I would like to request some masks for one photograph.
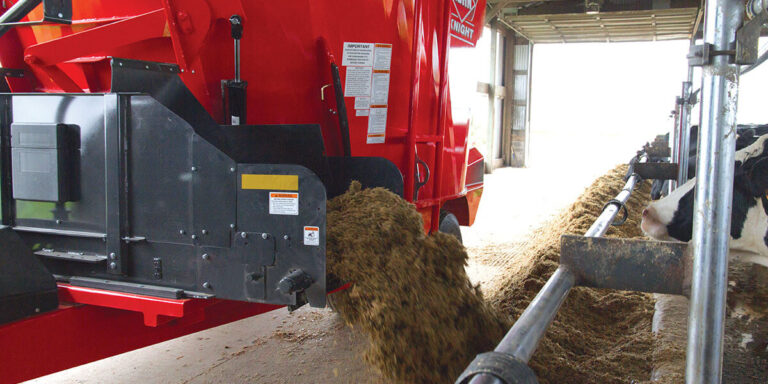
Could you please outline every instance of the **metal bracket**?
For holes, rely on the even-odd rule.
[[[754,18],[745,23],[742,27],[738,29],[736,36],[736,48],[735,63],[742,65],[751,65],[756,63],[759,55],[758,50],[758,42],[763,25],[768,21],[768,10],[764,9],[755,15]]]
[[[176,64],[163,63],[128,59],[113,57],[111,57],[111,64],[113,68],[117,67],[129,69],[142,70],[164,73],[174,74],[178,74],[181,72],[180,67]]]
[[[634,171],[644,179],[665,180],[673,180],[677,179],[678,171],[678,163],[639,163],[634,165]]]
[[[678,242],[655,241],[609,238],[599,238],[565,235],[561,237],[561,265],[567,266],[578,278],[578,286],[670,294],[683,294],[687,293],[686,282],[690,274],[691,256],[686,256],[687,244]]]
[[[733,61],[737,51],[735,50],[713,50],[713,44],[705,43],[701,45],[692,45],[687,56],[689,66],[704,66],[712,63],[712,59],[716,56],[731,56],[730,61]]]
[[[10,27],[15,26],[28,26],[54,24],[72,24],[72,7],[71,0],[43,0],[43,11],[44,11],[42,20],[21,22],[20,21],[0,23],[0,26],[6,26]]]

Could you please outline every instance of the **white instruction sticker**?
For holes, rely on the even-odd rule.
[[[342,66],[373,66],[374,58],[374,43],[366,43],[344,42],[343,53]]]
[[[386,43],[376,43],[344,42],[342,65],[346,68],[346,76],[344,86],[344,97],[354,97],[355,116],[362,117],[368,116],[368,125],[366,143],[371,144],[385,143],[388,104],[391,76],[391,64],[394,45]],[[365,118],[354,121],[363,124]]]
[[[373,66],[374,70],[390,70],[392,54],[392,44],[388,44],[376,43],[375,48],[373,62]]]
[[[388,103],[388,99],[390,79],[390,73],[387,71],[381,71],[373,70],[372,91],[372,96],[370,100],[370,105],[377,106],[386,106]]]
[[[346,72],[346,76],[344,97],[370,96],[371,88],[372,67],[347,67]]]
[[[355,101],[354,106],[355,109],[366,109],[370,108],[371,102],[371,98],[369,97],[355,97]]]
[[[319,246],[320,242],[320,236],[319,227],[313,226],[304,226],[304,245]]]
[[[299,193],[279,192],[269,192],[269,213],[273,215],[299,215]]]
[[[386,124],[387,114],[387,108],[371,108],[370,111],[367,138],[367,144],[384,143],[385,141]]]

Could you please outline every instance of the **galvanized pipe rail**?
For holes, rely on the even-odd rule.
[[[531,371],[525,367],[532,356],[545,333],[571,289],[578,283],[576,274],[566,266],[561,264],[494,350],[494,352],[505,354],[517,361],[519,373],[528,377],[519,379],[519,383],[535,382],[535,377]],[[640,176],[633,173],[628,179],[623,189],[611,203],[607,204],[600,215],[583,236],[587,237],[602,237],[607,231],[635,188],[641,181]],[[471,378],[470,384],[504,384],[504,382],[491,373],[479,373]],[[644,162],[648,159],[644,154],[639,161]]]
[[[694,255],[686,359],[686,383],[720,383],[722,374],[723,337],[724,332],[730,223],[733,187],[738,82],[740,69],[728,55],[720,54],[705,62],[702,69],[701,106],[695,200],[694,205],[692,246]],[[744,11],[744,0],[708,0],[705,5],[704,43],[711,44],[713,52],[732,53],[736,44],[736,33],[742,22]]]

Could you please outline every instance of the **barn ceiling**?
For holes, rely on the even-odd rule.
[[[699,0],[542,0],[538,1],[520,0],[488,0],[485,20],[515,31],[534,43],[622,42],[671,40],[680,39],[690,39],[693,31],[698,29],[701,17]]]

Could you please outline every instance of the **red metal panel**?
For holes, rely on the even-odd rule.
[[[451,46],[460,47],[474,47],[482,33],[485,22],[485,18],[486,0],[451,0],[451,16],[450,27],[452,39],[451,40]]]
[[[381,156],[397,165],[405,177],[405,198],[412,200],[415,151],[428,164],[433,177],[414,203],[422,214],[426,229],[437,229],[439,209],[445,202],[459,199],[466,208],[462,222],[473,222],[482,185],[470,187],[471,194],[464,199],[467,155],[467,128],[452,121],[446,63],[451,42],[448,16],[455,1],[395,0],[376,1],[342,0],[249,1],[231,0],[79,0],[74,3],[72,26],[19,26],[0,38],[0,62],[6,67],[27,69],[32,76],[22,80],[10,80],[13,92],[109,91],[109,71],[104,58],[111,56],[152,61],[175,62],[184,69],[181,78],[214,119],[222,121],[221,80],[234,77],[233,47],[227,20],[234,12],[244,17],[242,61],[243,80],[248,81],[248,124],[321,124],[328,155],[341,155],[335,103],[331,88],[326,90],[325,100],[321,100],[321,89],[330,82],[330,62],[341,63],[344,42],[390,43],[393,49],[385,144],[366,144],[368,117],[356,116],[353,97],[344,98],[349,115],[352,156]],[[0,382],[11,382],[42,375],[274,309],[275,306],[211,300],[173,301],[64,286],[61,297],[89,305],[69,306],[48,314],[0,327]],[[38,20],[43,14],[39,7],[27,19]],[[346,68],[341,66],[341,81],[346,82]],[[25,48],[29,56],[28,63],[23,62]]]
[[[341,62],[344,42],[391,43],[393,51],[385,144],[366,144],[368,117],[355,115],[354,97],[344,97],[348,112],[353,156],[381,156],[394,162],[404,175],[407,199],[413,198],[414,157],[419,145],[430,146],[432,153],[420,156],[429,165],[433,180],[420,192],[418,206],[421,211],[437,217],[440,205],[464,191],[462,158],[466,158],[465,131],[451,120],[446,61],[457,17],[476,26],[482,25],[482,0],[391,0],[379,2],[352,0],[298,0],[289,2],[224,0],[139,0],[126,3],[102,0],[81,0],[75,4],[73,26],[17,26],[17,34],[6,34],[0,42],[17,41],[16,46],[27,48],[28,61],[36,64],[33,69],[42,91],[104,91],[109,77],[106,68],[97,60],[70,65],[60,62],[75,58],[112,56],[155,61],[175,62],[183,68],[182,79],[215,119],[223,121],[220,81],[234,77],[233,49],[227,20],[234,12],[244,17],[242,64],[243,79],[249,82],[247,98],[250,124],[321,124],[328,155],[341,155],[335,102],[330,89],[325,101],[321,100],[320,88],[330,83],[329,61]],[[19,62],[13,44],[3,44],[0,61]],[[346,81],[346,67],[340,66],[342,82]],[[40,9],[29,18],[40,18]]]
[[[58,310],[9,324],[0,327],[0,384],[19,382],[154,344],[277,309],[282,306],[221,300],[172,300],[61,285],[59,297],[63,300],[73,300],[78,303],[99,303],[104,305],[63,304]],[[144,325],[148,317],[162,320],[156,327]]]

